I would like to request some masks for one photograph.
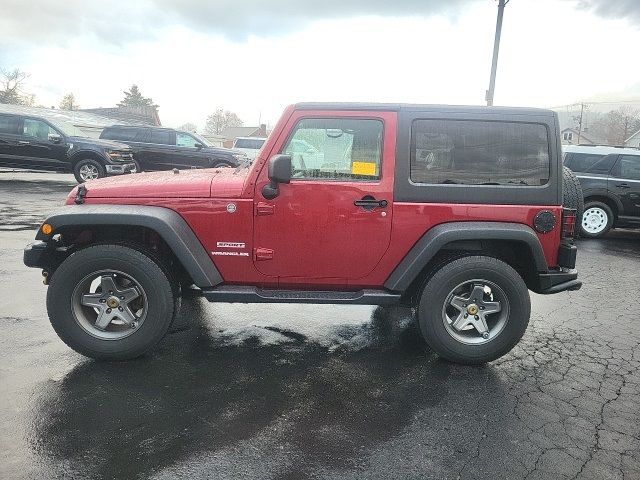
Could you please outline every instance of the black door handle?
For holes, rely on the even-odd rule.
[[[359,200],[355,200],[354,203],[355,206],[362,207],[366,209],[373,209],[377,207],[384,208],[389,204],[386,200],[376,200],[373,196],[368,195]]]
[[[616,184],[616,187],[627,189],[631,187],[626,183],[622,183],[620,184]]]

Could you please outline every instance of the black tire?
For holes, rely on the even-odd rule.
[[[70,347],[79,353],[96,359],[113,360],[126,360],[141,356],[154,347],[165,335],[173,320],[176,310],[176,290],[162,267],[151,258],[140,251],[121,245],[101,244],[85,248],[71,255],[58,267],[52,276],[47,294],[47,308],[52,325],[59,337]],[[104,270],[120,272],[136,280],[146,296],[147,301],[146,316],[140,322],[138,329],[123,338],[113,339],[99,338],[89,333],[86,328],[82,327],[73,304],[74,292],[84,279]]]
[[[451,261],[433,271],[423,290],[418,303],[417,313],[419,327],[426,342],[442,357],[450,361],[463,364],[482,364],[499,358],[507,353],[519,342],[527,327],[530,316],[530,299],[528,289],[520,275],[509,265],[496,258],[484,256],[465,256]],[[486,319],[490,328],[496,318],[495,337],[484,340],[474,329],[469,331],[469,336],[478,335],[477,344],[464,343],[448,331],[452,328],[445,326],[444,309],[453,291],[459,286],[473,280],[482,280],[492,283],[497,287],[494,298],[497,298],[498,289],[503,297],[501,313],[496,313]],[[498,321],[503,322],[502,327],[498,329]]]
[[[603,236],[612,228],[615,216],[611,208],[605,203],[597,201],[588,201],[585,205],[583,215],[579,219],[579,228],[581,236],[587,238],[599,238]],[[602,222],[597,230],[588,226],[593,217],[596,221],[599,216]],[[584,228],[589,228],[589,231]]]
[[[96,178],[102,178],[106,176],[106,171],[103,165],[96,160],[92,159],[81,159],[75,164],[73,172],[76,179],[78,183],[83,183],[94,178],[86,178],[83,167],[85,167],[93,172],[96,172],[97,174]]]
[[[230,163],[225,161],[216,160],[213,160],[212,163],[212,168],[232,168],[235,166]]]
[[[584,197],[580,182],[572,170],[565,166],[563,168],[563,205],[568,208],[576,209],[576,222],[581,221],[584,210]],[[574,233],[577,234],[578,230]]]

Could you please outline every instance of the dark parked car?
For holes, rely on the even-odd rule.
[[[564,164],[575,172],[581,184],[585,200],[584,211],[580,224],[580,231],[582,236],[593,238],[601,237],[613,227],[640,228],[640,150],[635,149],[600,146],[564,146]]]
[[[137,126],[116,125],[104,129],[99,138],[119,141],[128,144],[133,148],[135,158],[141,171],[150,171],[178,169],[222,167],[235,167],[247,159],[243,153],[224,148],[212,146],[207,140],[193,133],[166,128]]]
[[[74,126],[61,121],[52,121],[38,117],[16,114],[0,113],[0,167],[22,168],[34,170],[73,172],[78,182],[82,183],[88,180],[125,173],[134,173],[136,169],[131,148],[124,144],[115,142],[95,139],[87,137]]]

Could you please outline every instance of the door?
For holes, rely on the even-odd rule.
[[[157,129],[148,129],[146,138],[142,141],[145,143],[136,143],[135,147],[136,151],[136,157],[140,163],[142,171],[170,170],[176,167],[174,160],[175,154],[175,132],[171,130]]]
[[[18,153],[21,158],[21,163],[29,167],[39,169],[47,169],[64,170],[69,168],[69,161],[67,155],[68,146],[64,140],[64,136],[50,125],[42,120],[30,118],[23,118],[22,123],[21,135],[18,141]],[[55,136],[59,139],[55,141],[50,135]]]
[[[201,142],[189,134],[182,132],[176,132],[176,146],[174,159],[177,168],[206,168],[210,166],[207,154],[200,148],[196,147],[196,145],[201,145],[204,147]]]
[[[19,136],[19,119],[17,116],[0,114],[0,165],[7,166],[12,166],[16,165],[17,159],[17,148]]]
[[[608,189],[618,196],[622,202],[623,210],[619,215],[628,216],[640,217],[640,155],[620,155],[617,163],[613,170],[613,174],[608,181]]]
[[[280,277],[280,284],[305,284],[322,283],[341,284],[354,283],[371,272],[382,258],[389,246],[392,221],[394,159],[395,153],[395,112],[378,112],[373,119],[371,113],[335,112],[333,119],[328,111],[314,117],[312,112],[299,111],[293,115],[284,131],[292,133],[277,141],[271,154],[280,153],[292,155],[292,178],[290,184],[279,184],[279,194],[274,200],[266,200],[260,192],[268,180],[265,166],[257,182],[255,197],[254,260],[256,268],[265,275]]]

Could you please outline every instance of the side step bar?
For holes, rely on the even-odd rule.
[[[272,290],[253,287],[227,286],[222,286],[211,289],[202,289],[202,295],[211,302],[248,303],[295,303],[373,305],[391,305],[399,303],[400,295],[383,290],[376,290],[366,289],[352,292],[330,291],[284,290]]]

